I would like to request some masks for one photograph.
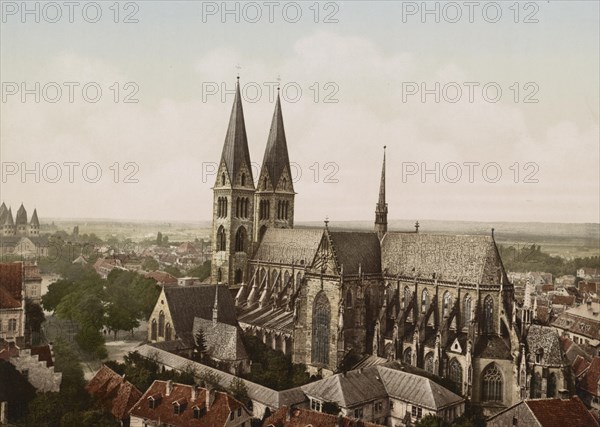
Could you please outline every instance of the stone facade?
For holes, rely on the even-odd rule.
[[[47,392],[59,392],[62,379],[62,373],[54,371],[54,366],[48,366],[46,361],[40,361],[38,355],[32,355],[30,349],[24,349],[19,351],[18,356],[10,357],[9,362],[24,376],[37,391],[42,393]]]

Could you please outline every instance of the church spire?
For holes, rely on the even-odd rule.
[[[216,325],[218,322],[218,296],[219,286],[218,283],[215,287],[215,296],[214,303],[212,311],[212,317],[213,325]]]
[[[231,113],[222,153],[221,162],[225,163],[229,177],[229,181],[234,183],[244,163],[249,176],[247,182],[253,182],[246,130],[240,91],[239,76],[236,85],[236,89],[234,101]]]
[[[291,173],[290,168],[286,137],[283,122],[280,97],[278,90],[276,102],[269,135],[264,155],[261,171],[261,177],[267,177],[271,184],[271,188],[276,189],[280,179],[287,167],[288,174]],[[290,179],[287,189],[293,192],[293,185]]]
[[[378,234],[380,241],[387,231],[387,217],[388,209],[385,197],[385,180],[386,150],[386,146],[384,146],[384,152],[382,168],[381,176],[379,193],[379,197],[375,212],[376,216],[375,221],[375,230]]]

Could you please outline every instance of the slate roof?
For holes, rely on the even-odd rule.
[[[95,398],[99,400],[102,404],[116,419],[121,420],[129,418],[128,412],[143,394],[137,388],[127,381],[121,376],[105,365],[103,365],[85,387],[86,391]]]
[[[191,339],[192,337],[194,318],[199,317],[205,319],[212,319],[212,310],[215,299],[216,285],[195,285],[191,286],[164,287],[165,298],[169,307],[173,322],[173,326],[177,335],[181,338]],[[237,325],[234,301],[230,292],[222,291],[218,293],[218,317],[220,322],[232,325]]]
[[[248,359],[247,353],[243,343],[241,331],[239,326],[234,326],[219,322],[214,325],[213,321],[196,317],[193,324],[193,336],[195,337],[199,330],[202,330],[204,336],[207,353],[213,358],[225,361],[236,361]]]
[[[480,358],[513,360],[508,344],[500,337],[496,336],[487,336],[483,335],[477,341],[474,350],[474,354]]]
[[[579,388],[580,388],[595,396],[599,396],[600,369],[600,356],[597,356],[592,359],[592,361],[579,384]]]
[[[304,427],[308,426],[323,427],[376,427],[381,425],[360,420],[347,417],[337,416],[305,409],[282,407],[262,422],[262,427]]]
[[[167,381],[155,380],[152,384],[130,410],[131,415],[142,419],[160,421],[161,425],[182,426],[188,427],[197,426],[226,426],[231,412],[235,412],[240,408],[249,415],[250,414],[243,404],[228,394],[220,392],[214,392],[214,400],[209,408],[206,407],[206,389],[197,387],[196,398],[192,401],[192,390],[194,386],[176,383],[172,383],[172,392],[167,396]],[[160,396],[158,405],[154,408],[149,407],[148,400],[149,396]],[[201,409],[206,409],[200,418],[194,418],[194,410],[196,406]],[[175,415],[174,408],[175,401],[183,407],[183,411]]]
[[[505,283],[509,282],[502,268],[502,264],[493,239],[489,236],[459,235],[440,235],[420,233],[387,232],[382,240],[382,269],[387,276],[405,276],[432,279],[434,272],[439,280],[472,284],[498,284],[500,279],[500,271],[504,276]]]
[[[562,351],[558,331],[552,327],[538,325],[532,324],[527,333],[526,342],[529,350],[528,355],[529,362],[535,362],[536,354],[539,349],[543,349],[543,361],[545,365],[560,365],[564,364]]]
[[[238,320],[241,324],[245,324],[262,327],[262,328],[278,330],[287,333],[293,333],[293,312],[280,308],[274,309],[272,305],[261,308],[255,305],[253,308],[245,308],[241,310],[238,316]]]
[[[565,420],[569,420],[568,423],[569,427],[596,427],[600,425],[587,409],[581,400],[576,396],[569,399],[538,399],[526,400],[525,403],[536,418],[542,427],[565,427]]]
[[[31,225],[38,226],[38,228],[40,224],[37,213],[37,209],[34,209],[34,211],[31,219],[30,222]]]
[[[230,119],[224,144],[221,158],[221,162],[225,162],[229,176],[230,182],[232,182],[243,163],[248,168],[249,178],[248,182],[253,184],[252,171],[249,152],[242,104],[239,83],[239,79],[236,85],[236,90],[235,97],[231,112]]]
[[[600,317],[595,318],[585,316],[587,313],[585,304],[578,307],[566,310],[557,317],[551,325],[580,335],[582,335],[596,340],[600,340]]]
[[[380,398],[389,396],[436,411],[464,401],[464,399],[427,378],[385,366],[379,365],[359,370],[350,371],[345,374],[337,374],[301,387],[307,395],[327,401],[337,402],[340,406],[350,408]]]
[[[267,229],[253,258],[254,261],[263,261],[281,263],[289,265],[293,263],[297,265],[303,265],[311,263],[319,246],[323,233],[322,229],[297,228],[293,229],[289,229],[267,228]]]
[[[0,263],[0,308],[17,308],[21,307],[22,289],[24,277],[23,266],[23,262],[16,262],[14,263]]]
[[[290,173],[289,158],[281,108],[280,98],[278,93],[271,125],[263,160],[261,171],[261,178],[266,173],[270,179],[272,188],[276,188],[282,174],[286,168]],[[288,185],[293,192],[293,184],[290,179]]]
[[[359,273],[359,264],[363,274],[381,274],[381,251],[379,238],[375,232],[353,232],[331,231],[329,233],[336,255],[339,268],[343,267],[343,275],[354,275]]]

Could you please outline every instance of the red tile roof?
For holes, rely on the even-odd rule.
[[[597,356],[592,359],[592,361],[579,384],[579,388],[584,390],[593,395],[597,396],[599,395],[598,391],[600,378],[600,357]]]
[[[123,420],[129,418],[128,412],[139,399],[142,394],[137,388],[127,381],[121,376],[106,366],[104,364],[100,369],[85,387],[86,391],[95,398],[99,400],[108,412],[109,411],[117,420]]]
[[[152,271],[154,272],[150,272],[145,275],[146,278],[153,278],[158,284],[173,285],[177,285],[177,278],[166,272],[160,271]]]
[[[579,398],[576,396],[569,399],[540,399],[526,400],[525,403],[539,422],[542,427],[566,427],[565,421],[568,420],[568,427],[599,427],[599,424]]]
[[[552,304],[570,306],[574,304],[575,300],[575,296],[571,295],[553,295],[551,298]]]
[[[578,377],[590,366],[590,363],[584,358],[580,355],[577,355],[575,359],[572,364],[572,369],[575,375]]]
[[[4,288],[0,286],[0,309],[21,308],[21,304],[20,300],[15,299],[11,294],[11,293]]]
[[[166,395],[167,387],[167,381],[156,380],[136,403],[130,411],[130,416],[151,420],[160,420],[164,424],[181,427],[226,426],[231,412],[237,412],[238,408],[249,417],[251,416],[243,404],[226,393],[214,392],[214,400],[211,406],[206,411],[206,389],[197,387],[196,398],[192,401],[192,392],[193,386],[176,383],[172,383],[172,390],[169,396]],[[173,404],[183,399],[187,401],[180,414],[175,414]],[[155,397],[160,396],[157,408],[150,408],[148,401],[149,396]],[[200,418],[194,418],[194,409],[196,405],[203,413]]]
[[[262,427],[304,427],[310,425],[316,427],[377,427],[381,425],[345,417],[340,417],[320,412],[310,411],[312,410],[294,408],[290,409],[283,406],[263,422]]]
[[[4,296],[0,296],[0,308],[13,308],[14,301],[17,301],[19,308],[22,295],[22,289],[24,276],[23,271],[23,263],[19,262],[13,263],[0,263],[0,289],[5,289]],[[8,305],[8,307],[4,307],[4,303]]]

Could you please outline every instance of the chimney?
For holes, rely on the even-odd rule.
[[[166,390],[165,394],[166,396],[170,396],[172,392],[173,388],[173,384],[172,380],[168,380],[166,386]]]
[[[294,410],[294,408],[290,406],[286,412],[285,422],[286,421],[290,421],[292,414]]]
[[[193,403],[197,398],[197,389],[196,385],[192,385],[191,395],[191,399],[190,399]]]
[[[206,401],[205,403],[207,413],[215,400],[215,393],[214,389],[211,388],[207,388],[206,391]]]
[[[0,403],[0,424],[6,424],[7,422],[7,413],[8,407],[7,409],[8,403],[9,402],[4,401]]]

